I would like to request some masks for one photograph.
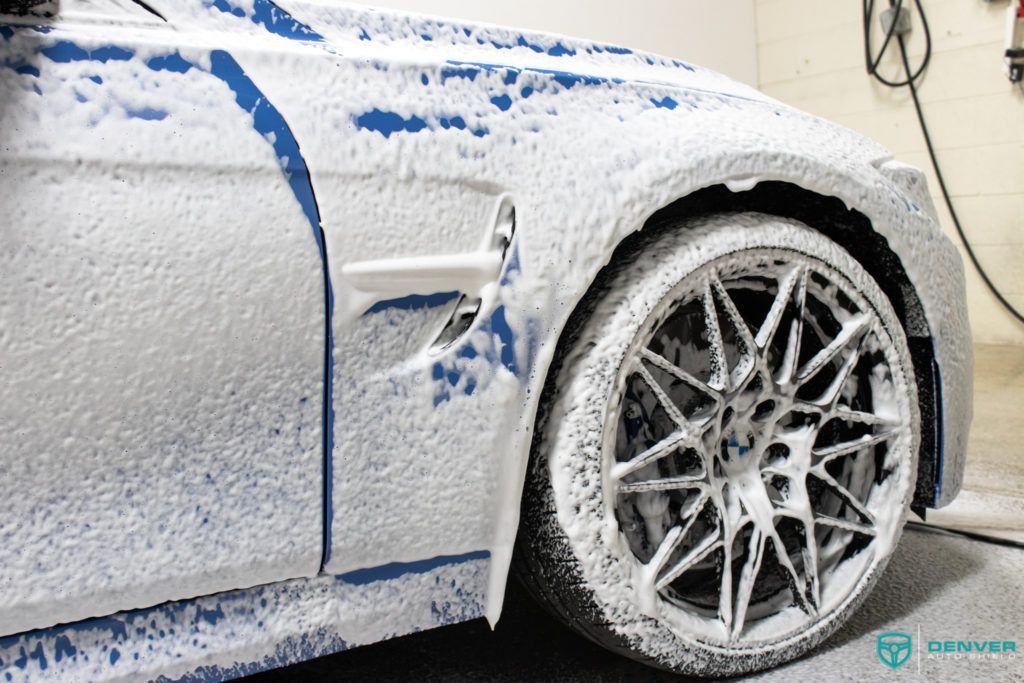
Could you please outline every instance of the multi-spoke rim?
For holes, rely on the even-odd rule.
[[[632,554],[634,585],[643,611],[704,642],[732,647],[780,640],[823,618],[852,596],[875,563],[884,556],[901,518],[910,444],[910,410],[904,369],[876,310],[845,276],[817,259],[788,250],[754,249],[723,256],[686,277],[650,316],[620,368],[617,401],[607,413],[604,480],[605,502]]]

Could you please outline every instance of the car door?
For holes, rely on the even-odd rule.
[[[301,155],[276,109],[214,36],[201,39],[171,31],[164,21],[135,4],[110,2],[61,2],[58,19],[0,17],[0,500],[0,635],[132,608],[317,573],[323,555],[323,415],[326,294],[317,220]]]

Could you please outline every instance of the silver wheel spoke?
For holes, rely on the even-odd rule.
[[[872,536],[876,536],[876,531],[873,526],[865,524],[836,518],[818,513],[815,517],[816,523],[841,529],[860,533]]]
[[[808,615],[815,616],[820,602],[820,595],[817,566],[817,549],[814,534],[814,521],[805,489],[802,489],[802,498],[806,502],[797,509],[780,510],[779,514],[799,521],[804,526],[804,546],[801,550],[804,567],[804,579],[800,576],[791,561],[781,538],[775,530],[773,533],[773,540],[780,563],[790,575],[795,596],[801,607]]]
[[[886,441],[897,434],[895,430],[872,435],[866,435],[858,439],[812,450],[813,454],[821,460],[814,467],[814,471],[824,471],[824,467],[830,462],[840,457],[858,453],[867,448]]]
[[[719,607],[719,618],[723,623],[727,632],[732,633],[733,612],[732,575],[732,568],[733,556],[732,552],[733,538],[730,534],[726,543],[723,544],[723,557],[720,584]]]
[[[728,386],[732,388],[742,384],[756,364],[755,357],[757,347],[746,321],[743,319],[730,296],[715,273],[711,277],[711,286],[733,327],[744,349],[741,351],[739,364],[730,371]]]
[[[820,405],[825,406],[833,410],[842,394],[842,390],[853,371],[860,357],[860,352],[861,346],[866,335],[861,335],[851,349],[844,360],[842,366],[830,385],[816,402]]]
[[[721,545],[718,532],[708,535],[701,543],[695,546],[668,570],[656,583],[656,587],[661,590],[668,586],[673,581],[709,555],[713,551]]]
[[[672,400],[667,395],[664,390],[647,369],[641,361],[637,363],[636,371],[641,377],[655,395],[658,401],[669,416],[678,426],[685,429],[689,423]]]
[[[871,413],[839,407],[830,413],[830,417],[846,421],[875,426],[897,426],[898,422],[886,417],[881,416]]]
[[[815,535],[815,528],[813,523],[804,525],[804,547],[801,552],[804,565],[804,572],[807,579],[807,588],[810,593],[810,601],[814,604],[806,605],[805,599],[805,609],[812,617],[816,615],[821,604],[820,589],[820,583],[818,571],[818,550]]]
[[[758,348],[763,349],[769,344],[774,337],[780,323],[789,304],[794,291],[804,275],[805,270],[801,265],[790,271],[780,282],[778,292],[773,302],[772,306],[756,336],[755,341]]]
[[[751,535],[747,551],[747,557],[742,567],[736,596],[732,628],[732,637],[736,638],[742,631],[745,622],[746,614],[755,582],[760,570],[766,544],[766,539],[759,527],[755,525]]]
[[[720,403],[721,397],[719,392],[712,387],[675,365],[660,355],[648,349],[641,349],[639,353],[641,357],[657,367],[703,393],[715,401]]]
[[[796,285],[796,312],[789,330],[782,361],[776,375],[776,381],[781,385],[787,386],[792,383],[799,357],[799,353],[802,342],[804,319],[806,315],[807,271],[803,270]]]
[[[813,377],[843,349],[853,341],[859,341],[859,336],[867,331],[871,316],[865,313],[857,316],[845,323],[835,339],[808,361],[806,365],[799,369],[796,376],[796,384],[803,384]]]
[[[847,504],[866,520],[872,524],[876,523],[874,517],[864,506],[863,503],[859,500],[848,490],[837,482],[833,477],[823,470],[814,469],[811,474],[827,484],[832,490],[836,494]]]
[[[706,491],[708,486],[704,474],[695,476],[681,476],[647,480],[635,482],[619,482],[618,489],[620,493],[633,493],[649,491],[659,491],[689,489]]]
[[[697,519],[698,513],[702,510],[708,499],[707,493],[700,496],[684,510],[680,511],[680,517],[686,520],[682,526],[675,526],[668,533],[655,554],[646,565],[654,571],[654,577],[658,573],[685,538]]]
[[[615,464],[612,469],[611,474],[612,478],[617,480],[642,468],[674,451],[681,446],[687,444],[688,435],[682,432],[676,432],[638,455],[629,461]]]
[[[705,323],[708,334],[711,374],[709,385],[718,391],[728,390],[728,383],[729,373],[723,338],[718,319],[717,311],[710,283],[705,283],[702,295],[702,300]]]

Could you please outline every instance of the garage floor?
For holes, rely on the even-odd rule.
[[[915,525],[908,528],[888,569],[861,609],[837,634],[811,655],[757,678],[772,681],[809,680],[890,681],[894,679],[1024,681],[1024,598],[1021,577],[1024,566],[1024,549],[966,538]],[[409,636],[255,676],[254,681],[318,680],[431,681],[676,681],[681,680],[614,656],[561,626],[538,607],[513,582],[502,619],[493,633],[482,620]],[[929,523],[1024,541],[1024,347],[977,347],[976,352],[975,414],[963,494],[948,509],[929,515]],[[929,655],[927,641],[1016,641],[1022,649],[1021,657],[939,659]],[[894,672],[881,663],[876,654],[876,636],[887,631],[902,631],[914,638],[914,657]]]
[[[1024,541],[1024,346],[976,346],[975,351],[974,417],[971,429],[963,490],[950,507],[928,513],[928,522]]]

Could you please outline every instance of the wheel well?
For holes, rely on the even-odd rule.
[[[864,214],[849,208],[838,198],[820,195],[787,182],[765,181],[746,191],[734,193],[724,185],[716,185],[701,189],[658,210],[647,221],[643,229],[627,237],[616,249],[610,263],[629,260],[657,231],[674,224],[680,219],[689,219],[708,214],[743,211],[754,211],[798,220],[829,237],[848,251],[878,283],[891,302],[904,327],[908,340],[917,383],[921,420],[921,437],[916,488],[912,508],[923,517],[924,508],[934,506],[941,458],[941,412],[939,372],[934,357],[932,338],[920,300],[898,256]]]

